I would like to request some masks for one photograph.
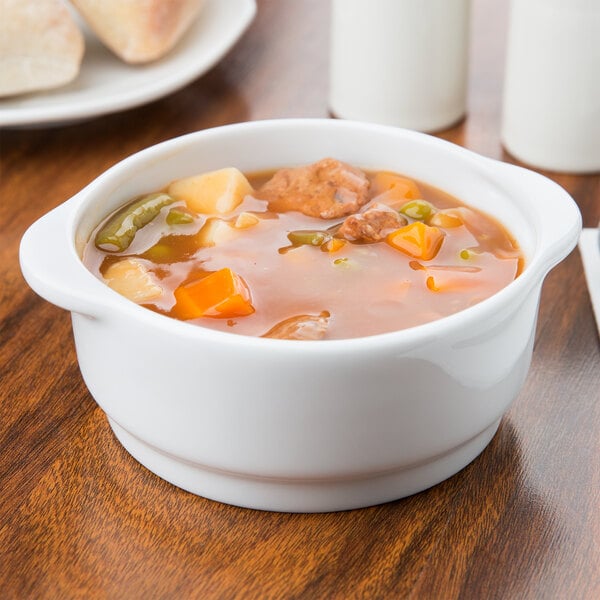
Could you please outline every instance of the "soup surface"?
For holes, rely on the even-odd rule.
[[[324,159],[312,165],[245,175],[232,167],[171,182],[165,190],[137,198],[99,224],[85,250],[83,259],[87,267],[116,291],[151,310],[201,326],[240,334],[287,339],[337,339],[372,335],[411,327],[444,317],[478,303],[504,287],[518,275],[524,261],[516,243],[499,223],[438,189],[391,172],[367,172],[333,159]]]

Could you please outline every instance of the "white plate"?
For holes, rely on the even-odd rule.
[[[90,33],[85,30],[86,48],[80,73],[77,79],[66,86],[47,91],[0,99],[0,126],[39,126],[57,124],[85,119],[130,108],[153,101],[183,87],[213,67],[239,39],[253,19],[256,12],[256,0],[207,0],[200,16],[173,51],[158,61],[141,66],[135,66],[124,63],[107,49]]]

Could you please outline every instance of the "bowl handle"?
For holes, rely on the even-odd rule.
[[[506,163],[497,163],[494,168],[498,171],[498,165],[505,170],[505,179],[511,183],[522,194],[522,189],[527,189],[530,203],[535,215],[537,241],[541,248],[546,248],[539,265],[544,275],[566,257],[576,247],[582,228],[582,219],[580,211],[575,201],[566,190],[549,178],[531,170]]]
[[[92,318],[100,318],[107,307],[97,299],[106,297],[104,285],[86,269],[76,252],[70,234],[74,208],[80,199],[78,194],[34,222],[23,235],[20,246],[19,257],[22,273],[29,286],[39,295],[50,302],[69,311],[76,312]]]

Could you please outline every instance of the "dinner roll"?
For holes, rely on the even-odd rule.
[[[78,74],[84,51],[84,40],[82,35],[68,10],[60,0],[0,0],[0,97],[62,86],[73,80]]]
[[[108,47],[120,58],[129,63],[144,63],[160,58],[173,48],[198,15],[205,0],[72,0],[72,4],[77,8],[90,27],[103,42]]]

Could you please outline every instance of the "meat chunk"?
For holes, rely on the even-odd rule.
[[[362,171],[335,159],[327,158],[307,166],[279,170],[259,191],[257,195],[260,199],[268,201],[270,209],[277,212],[298,211],[306,215],[326,219],[339,218],[357,212],[369,199],[369,180]]]
[[[300,315],[289,318],[277,324],[261,337],[267,338],[297,340],[319,340],[325,337],[329,323],[330,314],[326,311],[322,311],[319,316],[311,315]]]
[[[347,217],[338,230],[337,235],[351,241],[355,241],[367,243],[377,242],[385,238],[390,231],[397,229],[407,224],[407,219],[400,214],[395,210],[383,204],[375,204],[363,212],[351,215]]]

